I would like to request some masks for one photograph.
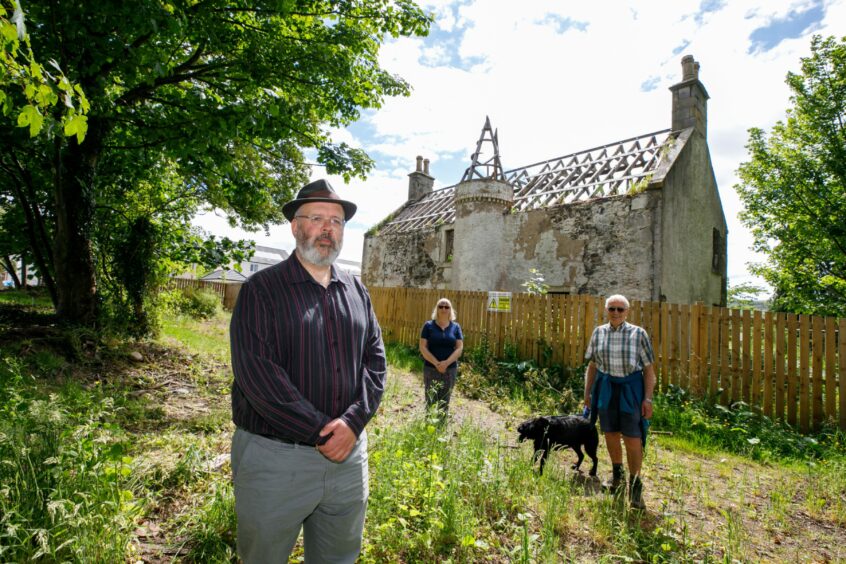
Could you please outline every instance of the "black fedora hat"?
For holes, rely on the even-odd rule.
[[[292,221],[297,210],[303,204],[318,202],[324,202],[333,203],[341,205],[344,211],[346,221],[350,220],[357,210],[357,206],[353,203],[340,198],[329,183],[323,179],[319,179],[308,184],[299,191],[296,198],[286,203],[282,208],[283,214],[289,221]]]

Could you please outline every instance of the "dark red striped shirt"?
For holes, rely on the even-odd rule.
[[[381,332],[373,310],[368,292],[358,279],[333,267],[330,285],[326,288],[315,282],[293,253],[287,260],[256,273],[241,288],[230,325],[231,351],[234,380],[232,388],[233,421],[239,427],[256,434],[272,435],[294,441],[317,443],[320,429],[332,419],[341,417],[358,436],[375,413],[383,394],[386,375],[386,361]]]

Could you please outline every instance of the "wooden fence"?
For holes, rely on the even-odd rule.
[[[828,420],[846,431],[846,319],[731,309],[707,306],[633,301],[628,321],[646,328],[652,339],[659,390],[675,384],[700,397],[709,395],[726,404],[742,401],[758,407],[769,417],[781,418],[804,431],[818,428]],[[520,359],[532,359],[541,364],[557,363],[571,368],[582,367],[584,351],[594,327],[604,322],[604,297],[584,296],[513,294],[510,313],[487,312],[487,293],[397,288],[369,288],[386,341],[416,346],[423,322],[429,318],[438,299],[445,296],[453,302],[465,337],[465,347],[474,347],[486,340],[493,354],[502,357],[507,347],[513,347]]]
[[[234,307],[242,283],[231,283],[193,279],[175,278],[171,278],[166,287],[167,290],[178,289],[196,288],[211,291],[215,293],[221,298],[224,308],[231,311]]]

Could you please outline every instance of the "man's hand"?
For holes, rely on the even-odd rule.
[[[642,414],[643,418],[647,419],[651,419],[653,414],[653,405],[651,401],[644,400],[642,404]]]
[[[316,449],[328,459],[334,462],[343,462],[349,455],[355,445],[357,439],[354,433],[343,419],[338,418],[331,421],[320,431],[319,435],[323,437],[331,434],[332,436],[323,444],[318,446]]]
[[[437,369],[439,373],[444,374],[446,371],[448,367],[446,361],[439,361],[436,365],[436,369]]]

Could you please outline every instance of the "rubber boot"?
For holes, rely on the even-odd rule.
[[[644,510],[646,507],[642,495],[643,486],[642,481],[639,475],[635,475],[630,478],[629,483],[629,494],[630,508],[638,510]]]
[[[614,463],[612,467],[612,480],[610,483],[606,481],[602,485],[603,490],[616,496],[618,494],[625,488],[625,476],[622,463]]]

